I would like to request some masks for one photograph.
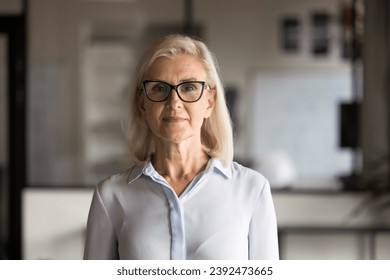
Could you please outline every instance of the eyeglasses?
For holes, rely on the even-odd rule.
[[[185,102],[194,102],[198,101],[201,97],[203,93],[205,87],[207,87],[206,83],[202,81],[188,81],[180,83],[176,85],[172,85],[165,82],[160,81],[145,80],[143,83],[143,87],[146,94],[149,100],[156,102],[161,102],[167,100],[169,96],[173,89],[175,89],[180,99]]]

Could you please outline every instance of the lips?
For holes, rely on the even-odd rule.
[[[170,122],[179,122],[186,121],[186,118],[174,116],[170,116],[172,117],[165,117],[164,116],[163,121]]]

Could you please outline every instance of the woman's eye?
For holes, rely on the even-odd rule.
[[[189,92],[196,91],[197,89],[196,85],[192,84],[188,84],[190,85],[184,85],[183,87],[183,91],[185,92]]]
[[[153,92],[165,92],[166,90],[166,86],[162,85],[156,85],[152,88]]]

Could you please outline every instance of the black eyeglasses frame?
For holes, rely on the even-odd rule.
[[[199,81],[193,80],[195,81],[189,80],[191,81],[185,81],[175,85],[172,85],[166,82],[157,80],[145,80],[141,83],[143,84],[143,89],[148,99],[153,102],[162,102],[167,100],[172,92],[172,90],[175,90],[178,95],[179,98],[184,102],[189,103],[193,103],[199,101],[203,94],[204,90],[208,88],[207,82],[203,81]],[[162,100],[158,101],[152,100],[149,96],[146,89],[146,84],[150,82],[157,82],[165,84],[169,86],[170,90],[166,97]],[[177,90],[179,86],[180,86],[187,83],[197,83],[202,85],[202,89],[200,94],[198,98],[196,100],[190,101],[184,100],[180,95],[179,91]]]

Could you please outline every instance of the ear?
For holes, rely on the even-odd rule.
[[[209,118],[214,110],[216,102],[216,90],[215,88],[210,90],[208,95],[206,111],[205,114],[205,118]]]

